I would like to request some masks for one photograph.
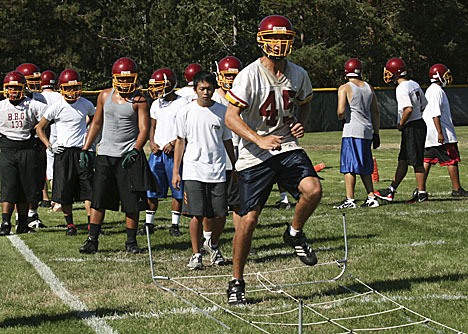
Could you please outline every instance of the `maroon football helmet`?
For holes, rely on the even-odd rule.
[[[278,60],[285,57],[291,53],[295,35],[291,22],[285,17],[281,15],[271,15],[264,18],[260,23],[258,27],[257,38],[257,42],[262,51],[267,57]]]
[[[218,84],[225,92],[231,89],[234,79],[243,67],[242,63],[237,57],[233,56],[228,56],[221,59],[217,65],[217,76]]]
[[[16,68],[16,72],[17,71],[24,75],[27,85],[28,89],[33,92],[40,92],[41,90],[41,86],[40,81],[41,73],[39,67],[34,64],[30,63],[23,63]]]
[[[7,73],[3,81],[3,93],[5,98],[11,101],[19,101],[23,99],[25,95],[26,80],[23,74],[17,71],[12,71]]]
[[[156,99],[164,97],[171,93],[175,88],[177,83],[177,79],[175,73],[171,69],[167,68],[162,68],[155,71],[152,75],[149,81],[148,88],[148,92],[152,99]]]
[[[446,65],[439,63],[432,65],[430,69],[429,70],[429,77],[431,82],[440,82],[443,88],[444,87],[451,84],[453,80],[453,77],[450,71],[447,67]]]
[[[401,77],[406,76],[407,74],[406,66],[404,62],[401,58],[390,58],[392,59],[388,60],[384,68],[383,77],[384,82],[387,83],[396,82],[397,79]]]
[[[113,86],[118,92],[124,94],[128,94],[132,93],[136,90],[137,86],[137,80],[138,76],[136,63],[131,59],[127,57],[122,57],[115,61],[112,68]]]
[[[41,73],[40,82],[41,89],[45,89],[48,88],[54,89],[56,85],[56,82],[57,78],[56,73],[50,70],[46,70]]]
[[[61,95],[62,95],[67,102],[72,103],[76,101],[82,94],[82,84],[80,76],[78,72],[73,69],[68,68],[61,72],[59,76],[58,82]]]
[[[193,79],[195,75],[196,74],[202,70],[202,66],[200,64],[196,63],[191,63],[185,68],[184,72],[184,76],[188,84],[190,85],[193,83]]]
[[[362,75],[362,64],[360,60],[356,58],[351,58],[346,61],[346,62],[344,66],[344,72],[346,77],[356,77],[360,78]]]

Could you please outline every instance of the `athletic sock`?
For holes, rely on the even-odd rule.
[[[212,231],[203,231],[203,236],[205,240],[206,240],[209,245],[211,244],[211,241]]]
[[[92,240],[97,240],[101,229],[101,225],[100,224],[96,224],[90,223],[89,228],[89,238]]]
[[[177,211],[171,211],[172,225],[179,225],[180,221],[180,219],[181,213]]]
[[[298,235],[301,231],[302,230],[298,230],[294,229],[291,225],[290,230],[290,235],[294,237]]]
[[[2,213],[2,222],[6,222],[11,223],[11,219],[12,215],[11,213]]]
[[[154,225],[154,223],[155,211],[146,210],[146,216],[145,223],[148,224]]]
[[[71,226],[75,226],[73,222],[73,215],[66,215],[68,216],[64,216],[67,226],[67,227]]]
[[[137,242],[136,237],[137,233],[137,229],[133,229],[127,228],[126,230],[127,238],[127,242],[130,243],[135,243]]]

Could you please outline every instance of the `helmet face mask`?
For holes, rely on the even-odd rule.
[[[388,83],[394,82],[395,84],[400,77],[405,77],[407,74],[406,66],[404,62],[401,58],[393,58],[389,60],[388,60],[384,68],[383,75],[383,81],[388,84]]]
[[[22,73],[26,80],[26,84],[29,91],[34,92],[40,92],[41,90],[41,73],[39,68],[35,65],[31,63],[23,63],[16,68],[16,71]]]
[[[242,70],[243,66],[241,62],[237,57],[231,56],[227,56],[219,61],[217,64],[217,78],[218,84],[225,92],[231,89],[234,80],[240,70]]]
[[[286,17],[279,15],[269,15],[260,22],[258,29],[257,40],[258,45],[264,54],[269,58],[276,60],[282,59],[291,53],[294,41],[295,33],[292,28],[292,24]]]
[[[72,69],[66,69],[59,75],[59,87],[60,93],[68,103],[73,103],[81,97],[82,93],[82,84],[79,73]]]
[[[115,61],[112,68],[112,85],[117,92],[121,94],[131,94],[136,90],[137,86],[137,80],[138,76],[137,71],[137,66],[135,62],[131,59],[126,57],[122,57]]]
[[[148,88],[148,92],[152,99],[156,99],[163,98],[167,96],[174,91],[177,84],[176,74],[171,70],[167,68],[163,68],[155,71],[150,78]]]
[[[11,102],[21,101],[25,96],[26,80],[20,72],[16,71],[10,71],[5,77],[3,83],[3,96]]]
[[[431,66],[429,73],[430,81],[433,82],[439,82],[443,88],[444,87],[445,87],[452,84],[453,80],[453,77],[450,71],[444,64],[439,63]]]

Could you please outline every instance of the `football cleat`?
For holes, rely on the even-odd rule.
[[[147,228],[148,226],[149,235],[154,234],[154,228],[155,230],[154,224],[147,224],[145,223],[141,229],[136,233],[139,235],[146,235],[147,233]]]
[[[47,227],[42,223],[42,222],[37,213],[27,219],[27,224],[30,229],[45,228]]]
[[[27,224],[21,223],[23,224],[17,224],[16,227],[16,234],[20,234],[31,233],[35,232],[34,229],[30,228]]]
[[[11,229],[11,223],[7,222],[2,222],[0,226],[0,236],[5,236],[10,235]]]
[[[234,279],[230,281],[229,282],[227,291],[227,295],[228,303],[231,305],[244,305],[246,304],[245,293],[245,281],[242,279]]]
[[[73,236],[77,235],[77,230],[75,225],[72,224],[67,226],[66,236]]]
[[[428,200],[428,196],[427,192],[419,192],[417,188],[413,191],[412,197],[407,201],[406,202],[407,204],[411,204],[423,202]]]
[[[98,250],[98,240],[93,240],[88,237],[83,245],[79,248],[79,252],[85,254],[93,254],[97,252]]]
[[[452,192],[451,196],[454,197],[468,197],[468,191],[467,191],[460,187],[458,190],[452,190]]]
[[[288,225],[283,235],[283,239],[286,244],[294,249],[295,253],[304,264],[311,266],[315,265],[318,261],[316,255],[309,245],[308,246],[306,235],[301,231],[298,235],[294,236],[294,237],[290,235],[290,226]]]
[[[139,254],[143,252],[144,251],[140,248],[139,247],[136,241],[134,242],[126,242],[125,247],[126,245],[126,252],[130,254]]]
[[[340,205],[333,206],[334,209],[348,209],[348,208],[352,209],[356,208],[356,205],[354,199],[350,199],[346,198]]]
[[[360,207],[365,208],[370,208],[379,207],[379,204],[376,198],[374,197],[370,198],[368,197],[365,201]]]
[[[374,191],[374,195],[380,199],[383,200],[390,202],[392,202],[394,198],[394,193],[395,195],[396,191],[392,191],[390,188],[386,188],[384,189],[376,190]]]
[[[179,229],[179,225],[175,224],[172,224],[170,228],[169,229],[169,234],[174,237],[178,237],[182,235]]]
[[[202,259],[202,258],[201,254],[193,254],[191,257],[187,266],[190,270],[199,270],[203,268]]]

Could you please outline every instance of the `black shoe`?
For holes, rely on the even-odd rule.
[[[79,247],[79,252],[85,254],[93,254],[97,252],[98,250],[98,240],[92,240],[88,237],[83,245]]]
[[[139,254],[143,252],[143,251],[138,245],[136,242],[126,242],[126,252],[132,254]]]
[[[148,226],[149,234],[154,234],[154,224],[147,224],[145,223],[142,228],[137,233],[137,235],[146,235],[147,233],[147,228]]]
[[[11,223],[7,222],[2,222],[0,226],[0,236],[5,236],[10,235],[11,229]]]
[[[242,279],[234,279],[230,281],[229,282],[227,291],[227,295],[228,303],[231,305],[244,305],[246,304],[245,293],[245,281]]]
[[[182,235],[180,231],[179,230],[179,225],[173,224],[172,224],[169,230],[169,234],[174,237],[178,237]]]
[[[33,228],[31,228],[26,224],[18,224],[20,225],[16,225],[16,228],[15,233],[18,234],[32,233],[35,232]]]
[[[37,213],[32,216],[27,218],[27,224],[30,229],[45,228],[47,227],[42,223],[42,222]]]
[[[407,201],[406,202],[407,204],[411,204],[423,202],[428,200],[428,196],[427,192],[422,193],[418,191],[417,187],[413,192],[412,197]]]
[[[290,209],[291,207],[291,206],[289,202],[287,203],[281,201],[277,201],[275,204],[275,208],[280,209],[285,209],[283,210]]]
[[[316,255],[309,245],[308,245],[306,236],[302,231],[296,236],[294,237],[290,235],[290,226],[288,225],[286,230],[283,235],[283,239],[286,244],[294,249],[295,253],[304,264],[311,266],[315,265],[318,261]]]
[[[49,200],[43,200],[42,202],[41,200],[40,207],[47,208],[51,208],[51,201]]]
[[[468,197],[468,191],[467,191],[460,187],[458,190],[452,190],[452,196],[455,197]]]
[[[73,236],[77,235],[77,230],[75,226],[76,225],[70,225],[67,227],[66,236]]]

